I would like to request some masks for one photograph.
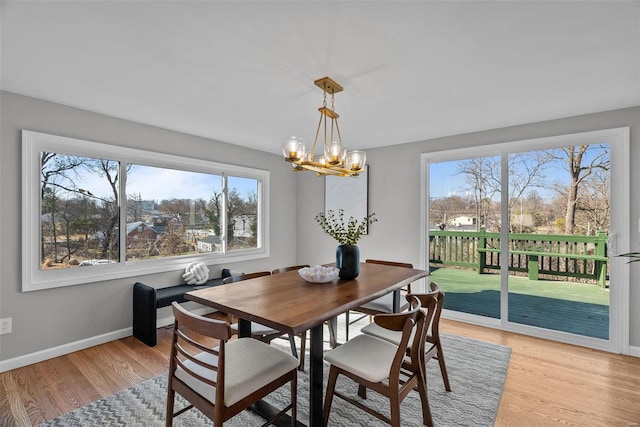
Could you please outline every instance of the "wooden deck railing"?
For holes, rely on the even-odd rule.
[[[607,278],[607,256],[606,247],[607,237],[604,231],[599,231],[597,236],[548,235],[513,233],[509,234],[509,271],[526,272],[531,280],[538,280],[539,275],[593,279],[600,287],[605,287]],[[500,233],[490,233],[482,229],[478,231],[429,231],[429,260],[431,264],[437,264],[476,268],[479,274],[500,269]]]

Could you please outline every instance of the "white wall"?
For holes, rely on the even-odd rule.
[[[295,263],[295,229],[290,225],[296,222],[295,200],[296,186],[288,165],[278,156],[215,141],[130,122],[61,105],[0,91],[1,124],[0,169],[1,198],[0,249],[0,318],[12,317],[13,333],[0,337],[0,361],[11,360],[55,347],[92,339],[97,336],[130,332],[132,324],[132,284],[139,281],[158,287],[182,283],[182,271],[86,284],[26,293],[21,293],[21,129],[36,131],[104,143],[172,154],[199,157],[214,161],[271,170],[270,228],[271,245],[270,258],[236,264],[224,264],[225,267],[245,271],[268,270]],[[170,315],[170,309],[166,308],[158,312],[160,318]]]
[[[370,166],[369,173],[369,201],[370,213],[375,211],[378,221],[370,226],[370,234],[360,240],[361,261],[369,257],[411,262],[416,266],[426,266],[420,256],[420,190],[420,154],[425,153],[466,147],[472,152],[474,146],[515,141],[588,131],[629,126],[631,130],[631,211],[629,228],[631,249],[640,250],[640,234],[637,229],[640,216],[640,190],[632,184],[640,182],[640,127],[640,107],[625,109],[512,127],[485,131],[387,147],[367,150],[367,162]],[[315,214],[323,210],[323,179],[310,174],[299,173],[297,205],[298,209],[297,262],[323,263],[335,261],[335,242],[321,230],[314,220]],[[630,345],[640,347],[640,263],[631,264],[630,333]]]

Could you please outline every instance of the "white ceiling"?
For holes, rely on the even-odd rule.
[[[345,91],[335,96],[343,140],[349,149],[377,147],[443,136],[640,105],[640,1],[581,2],[577,1],[471,1],[463,2],[407,1],[236,1],[232,2],[150,1],[47,1],[43,2],[1,1],[1,89],[122,118],[270,152],[280,152],[281,138],[294,135],[313,141],[323,94],[312,82],[327,74],[343,86]]]

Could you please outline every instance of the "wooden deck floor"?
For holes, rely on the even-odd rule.
[[[570,282],[542,280],[532,281],[525,277],[509,276],[509,321],[522,324],[607,340],[609,333],[609,291],[596,285]],[[500,275],[485,274],[481,275],[469,270],[441,268],[432,270],[431,277],[446,292],[445,309],[494,318],[500,318]]]

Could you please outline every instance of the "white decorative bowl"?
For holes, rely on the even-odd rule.
[[[307,267],[299,269],[298,272],[302,278],[306,281],[313,283],[325,283],[330,282],[338,278],[339,273],[340,269],[333,267],[326,267],[318,265],[311,267]]]

